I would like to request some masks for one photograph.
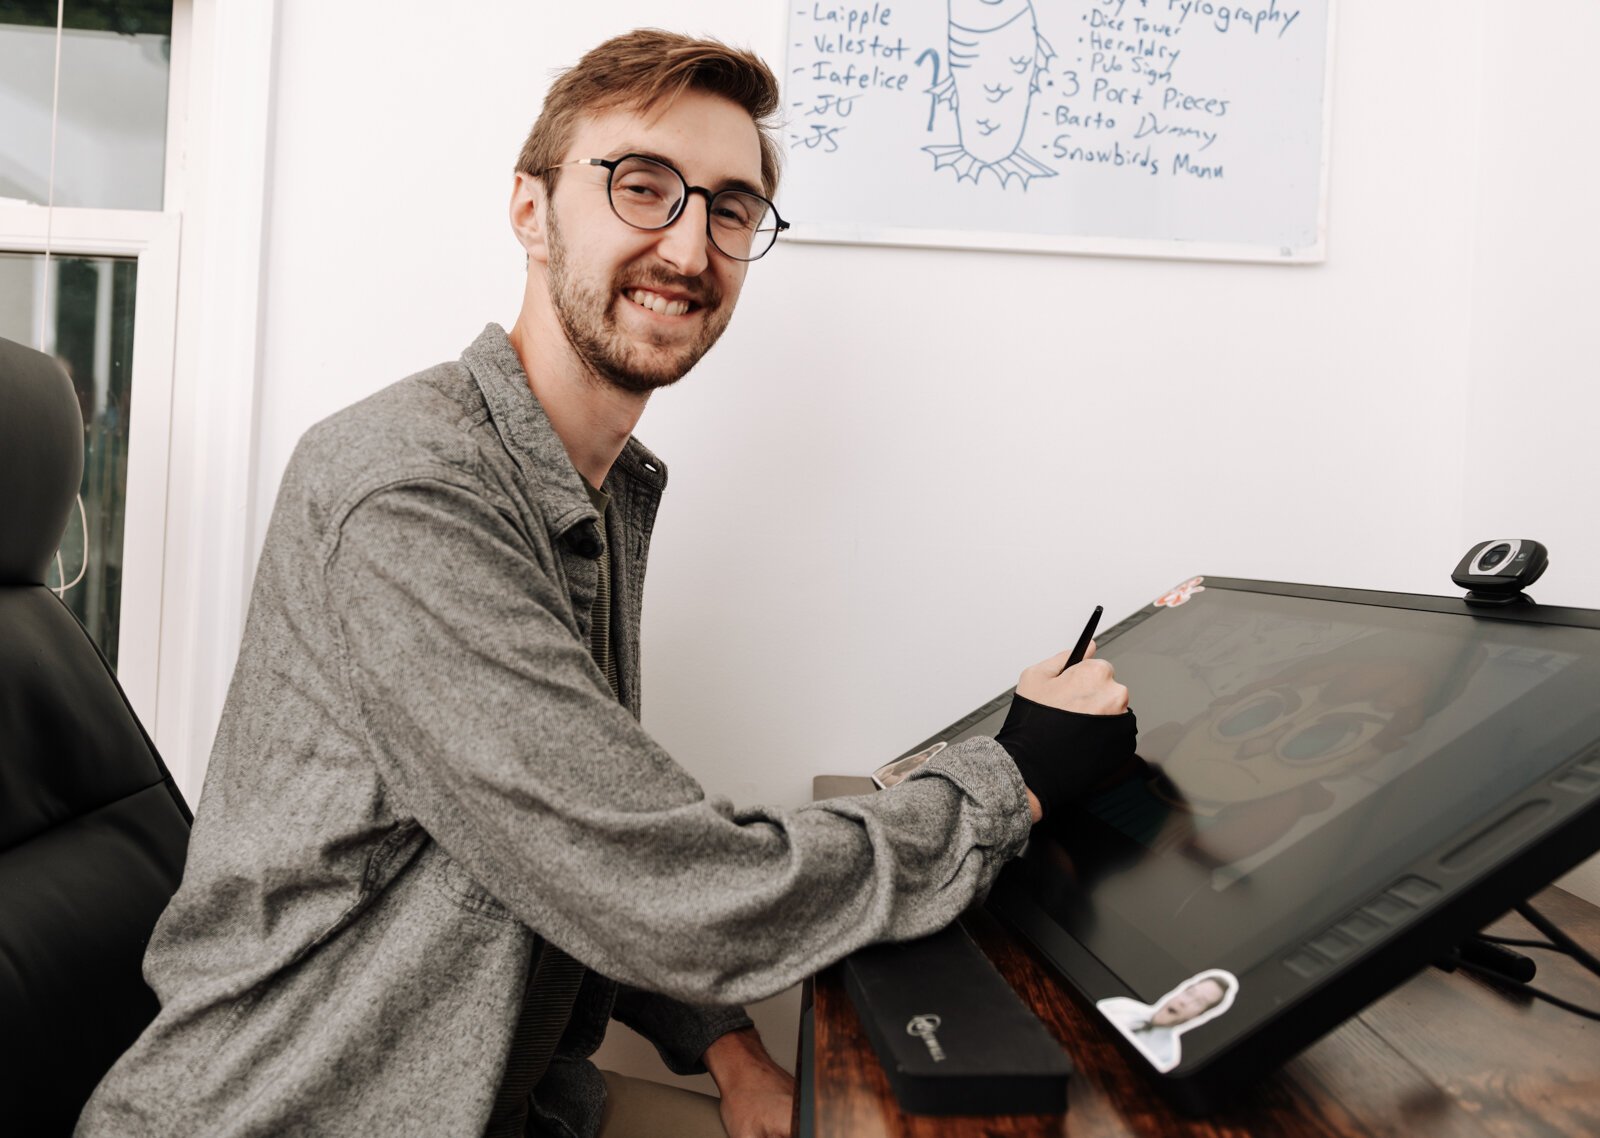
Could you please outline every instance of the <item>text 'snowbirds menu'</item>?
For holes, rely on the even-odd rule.
[[[783,129],[787,161],[781,208],[800,238],[1291,260],[1321,260],[1331,0],[1264,0],[1237,4],[1198,0],[893,0],[889,3],[791,2]]]

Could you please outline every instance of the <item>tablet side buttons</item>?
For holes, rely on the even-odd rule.
[[[1284,965],[1300,976],[1310,979],[1321,975],[1417,912],[1443,892],[1438,885],[1412,873],[1399,879],[1383,892],[1345,916],[1283,959]]]

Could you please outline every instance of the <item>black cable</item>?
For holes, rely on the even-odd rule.
[[[1490,943],[1510,947],[1518,947],[1564,951],[1560,946],[1549,941],[1543,940],[1498,936],[1490,934],[1477,933],[1476,938]]]
[[[1571,1002],[1543,990],[1521,982],[1511,980],[1495,970],[1482,967],[1454,956],[1453,961],[1456,965],[1464,970],[1485,976],[1499,986],[1549,1003],[1589,1019],[1600,1021],[1600,1012]]]
[[[1586,968],[1597,975],[1600,975],[1600,960],[1585,949],[1536,910],[1527,902],[1515,906],[1516,911],[1552,942]]]

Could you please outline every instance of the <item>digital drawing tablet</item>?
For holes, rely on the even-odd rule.
[[[1222,578],[1193,578],[1100,635],[1099,651],[1129,688],[1139,727],[1138,756],[1075,806],[1037,826],[1026,854],[1002,871],[987,904],[1039,950],[1101,1026],[1177,1105],[1192,1112],[1210,1111],[1600,848],[1600,611],[1524,604],[1487,611],[1453,598]],[[906,753],[998,730],[1010,701],[1009,690]]]

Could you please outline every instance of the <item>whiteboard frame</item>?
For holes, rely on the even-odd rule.
[[[1240,243],[1064,235],[1044,235],[1010,232],[810,224],[793,220],[782,239],[787,242],[1050,254],[1068,254],[1275,264],[1321,264],[1327,260],[1333,97],[1339,0],[1328,0],[1315,242],[1299,249]],[[784,106],[790,105],[789,70],[785,65]]]

